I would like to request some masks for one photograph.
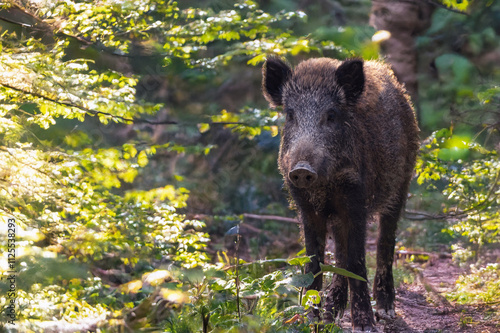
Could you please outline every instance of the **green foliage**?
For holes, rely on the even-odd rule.
[[[193,331],[202,331],[203,320],[210,319],[210,327],[213,332],[239,332],[243,330],[249,332],[288,332],[292,329],[296,332],[309,332],[315,324],[309,323],[306,316],[311,307],[317,307],[321,298],[318,291],[310,290],[302,295],[303,288],[309,286],[314,278],[312,274],[300,274],[304,264],[309,261],[309,257],[298,257],[285,260],[280,259],[262,260],[252,263],[246,263],[242,260],[237,266],[234,260],[229,258],[223,252],[219,259],[225,268],[215,270],[211,269],[199,272],[198,279],[189,278],[188,284],[190,288],[191,302],[184,307],[181,316],[171,318],[169,327],[174,332],[186,330]],[[336,326],[331,324],[324,327],[329,331],[336,331]],[[187,277],[191,272],[185,272]]]
[[[498,300],[500,296],[500,269],[498,264],[489,264],[483,267],[479,267],[472,265],[470,274],[463,275],[457,280],[456,289],[447,297],[461,304],[484,304],[490,303],[495,304]]]
[[[364,278],[346,270],[341,268],[335,267],[331,265],[326,265],[320,264],[321,268],[321,272],[332,272],[336,274],[341,275],[363,281],[367,281]]]
[[[494,64],[486,60],[499,46],[498,39],[489,22],[497,13],[499,8],[497,3],[487,1],[474,3],[446,1],[445,4],[461,11],[468,10],[470,16],[460,15],[444,10],[439,10],[434,14],[432,25],[425,35],[419,39],[419,47],[423,54],[431,48],[435,50],[439,49],[439,55],[434,61],[437,77],[431,80],[424,76],[421,83],[426,85],[429,89],[422,89],[421,111],[422,118],[421,127],[427,129],[446,126],[451,126],[432,133],[424,142],[417,168],[419,184],[426,184],[424,196],[439,200],[445,221],[443,232],[447,234],[447,238],[453,240],[452,248],[455,261],[464,264],[472,260],[479,260],[482,254],[490,248],[498,245],[499,215],[499,179],[500,169],[498,154],[498,103],[499,91],[496,86],[497,74],[493,69]],[[459,48],[446,44],[438,45],[440,40],[455,40],[458,35],[463,36]],[[442,194],[442,197],[432,195],[432,190]]]
[[[63,326],[85,318],[100,321],[104,320],[110,312],[106,305],[89,300],[82,296],[91,291],[96,292],[103,286],[98,279],[90,280],[82,280],[86,286],[85,290],[81,285],[79,279],[74,279],[62,285],[53,284],[48,286],[42,286],[39,284],[34,284],[26,290],[20,290],[17,295],[19,302],[18,306],[20,310],[18,316],[22,318],[28,318],[31,320],[25,324],[26,329],[37,330],[43,327],[44,321],[46,325],[49,318],[56,318],[60,321],[60,325]]]
[[[433,241],[440,241],[451,249],[454,262],[465,267],[473,262],[486,266],[479,270],[472,266],[472,274],[462,276],[457,282],[457,289],[449,297],[460,304],[477,303],[484,295],[486,302],[498,301],[499,293],[491,293],[490,289],[496,287],[489,278],[497,269],[486,263],[491,262],[489,254],[499,246],[500,212],[500,172],[498,136],[499,131],[498,120],[499,91],[497,86],[498,78],[497,63],[488,59],[499,50],[498,34],[490,23],[498,15],[499,3],[490,1],[466,2],[443,1],[444,4],[460,11],[467,11],[469,15],[460,15],[443,9],[435,11],[431,27],[418,41],[419,53],[424,59],[429,51],[434,53],[434,58],[422,62],[432,61],[434,66],[433,77],[423,75],[419,84],[427,89],[420,89],[421,128],[432,133],[423,143],[417,167],[418,196],[423,199],[420,204],[443,212],[418,227],[409,227],[429,235],[425,246],[439,248]],[[456,41],[461,38],[459,45],[442,41]],[[465,327],[468,323],[468,317],[463,317]],[[435,234],[442,228],[440,237]],[[482,279],[485,283],[477,283]]]
[[[51,8],[42,8],[42,14],[46,18],[63,19],[59,26],[60,31],[70,36],[79,36],[93,42],[99,41],[104,47],[123,54],[129,53],[137,44],[161,52],[167,64],[172,57],[184,59],[188,66],[200,66],[206,68],[211,68],[220,64],[226,64],[235,56],[252,56],[248,63],[254,65],[263,61],[266,53],[286,54],[287,53],[296,54],[313,50],[320,50],[316,42],[310,38],[293,36],[290,31],[284,31],[278,26],[288,20],[305,20],[306,16],[302,11],[290,12],[282,11],[272,15],[259,9],[256,2],[248,0],[236,2],[233,9],[215,11],[211,8],[189,8],[181,9],[176,1],[152,1],[145,0],[138,2],[105,2],[96,7],[91,3],[66,2],[57,4]],[[223,48],[214,47],[220,52],[214,58],[201,55],[217,41],[225,41]]]
[[[437,189],[436,184],[447,198],[443,212],[452,217],[452,222],[446,230],[449,234],[458,238],[465,242],[464,246],[470,250],[476,258],[483,245],[490,243],[498,243],[500,205],[499,188],[500,165],[497,152],[488,150],[476,143],[466,136],[453,135],[450,130],[445,129],[434,133],[430,136],[421,152],[421,156],[417,165],[418,179],[418,184],[429,183],[428,190]],[[461,246],[456,246],[457,251]]]
[[[469,1],[467,0],[442,0],[441,2],[445,5],[452,8],[462,11],[466,11],[468,9],[469,5]]]
[[[415,280],[415,275],[407,269],[403,267],[393,267],[394,284],[396,289],[401,285],[404,284],[412,284]]]
[[[445,5],[450,5],[460,10],[467,8],[468,15],[460,15],[444,9],[436,10],[432,18],[432,25],[423,36],[418,38],[417,43],[422,64],[431,64],[433,71],[424,71],[419,81],[427,89],[420,89],[420,97],[421,127],[427,132],[446,126],[451,122],[476,126],[472,131],[480,131],[482,124],[490,124],[495,122],[495,113],[486,105],[477,103],[476,97],[480,97],[487,91],[491,91],[498,82],[495,56],[500,45],[497,33],[496,17],[500,8],[498,2],[493,1],[461,2],[456,2],[457,6],[452,5],[454,1],[447,1]]]

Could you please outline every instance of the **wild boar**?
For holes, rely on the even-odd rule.
[[[263,67],[262,87],[264,96],[272,107],[282,106],[286,119],[281,132],[281,141],[278,164],[286,185],[296,205],[303,228],[307,256],[313,256],[306,268],[307,272],[318,273],[325,258],[325,241],[327,236],[334,238],[336,266],[354,273],[366,279],[365,248],[367,221],[379,217],[379,235],[377,243],[377,265],[373,288],[377,317],[395,317],[394,304],[395,294],[392,269],[397,224],[406,200],[419,146],[419,130],[411,104],[403,86],[398,83],[389,67],[380,62],[357,59],[340,60],[320,58],[303,61],[293,69],[284,61],[276,57],[268,57]],[[328,322],[343,314],[350,292],[352,325],[358,331],[371,331],[375,325],[367,282],[334,274],[333,283],[327,287],[324,305],[324,319]],[[322,275],[318,275],[309,289],[322,289]]]

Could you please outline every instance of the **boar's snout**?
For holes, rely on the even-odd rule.
[[[314,184],[318,177],[316,172],[309,163],[302,161],[297,163],[293,169],[289,172],[288,176],[293,185],[299,188],[306,188],[310,187]]]

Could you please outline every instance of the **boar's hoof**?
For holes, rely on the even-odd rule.
[[[357,326],[353,326],[352,333],[365,332],[377,332],[377,329],[374,327],[370,325],[359,325],[361,326],[355,325]]]
[[[395,309],[387,309],[389,310],[383,309],[377,309],[375,315],[375,316],[377,319],[378,320],[393,320],[396,318],[396,314],[394,310]]]
[[[295,166],[289,173],[289,178],[293,185],[299,188],[307,188],[313,185],[316,180],[317,180],[318,176],[314,170],[309,163],[305,162],[298,162]]]
[[[356,304],[351,304],[352,329],[352,332],[377,332],[375,327],[375,323],[372,311],[360,311],[360,309],[356,307]]]

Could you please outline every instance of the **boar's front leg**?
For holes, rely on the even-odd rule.
[[[338,204],[339,221],[334,224],[335,228],[335,235],[336,243],[343,244],[340,246],[336,245],[336,250],[341,252],[335,255],[340,261],[339,263],[341,267],[360,276],[366,280],[367,276],[365,261],[365,248],[367,217],[367,211],[365,197],[362,185],[352,184],[344,184],[341,198],[345,200],[344,204]],[[374,319],[370,299],[369,289],[366,281],[349,278],[348,282],[350,294],[352,324],[354,331],[373,331]],[[334,289],[331,289],[330,296],[335,297]],[[343,282],[338,285],[345,288]],[[342,298],[339,300],[343,302],[342,294],[338,294]],[[336,280],[343,281],[340,277]],[[344,304],[333,304],[338,306]],[[335,309],[337,313],[339,309]]]
[[[351,304],[351,312],[353,331],[372,331],[374,323],[373,313],[370,301],[370,296],[368,286],[366,281],[362,281],[357,279],[349,278],[349,285]],[[366,219],[365,222],[354,223],[349,233],[348,242],[348,259],[347,270],[352,272],[362,277],[367,280],[367,273],[365,263],[365,239],[364,235],[366,231]]]
[[[325,322],[329,323],[332,322],[337,318],[341,318],[342,317],[348,301],[348,280],[345,276],[334,274],[332,282],[328,287],[325,306]],[[341,223],[341,222],[338,218],[334,218],[333,221],[329,221],[332,225],[332,231],[334,236],[335,250],[335,266],[340,268],[347,269],[347,250],[348,230],[347,225]]]
[[[311,262],[307,263],[305,269],[306,274],[310,272],[314,274],[318,273],[321,270],[320,263],[324,263],[325,246],[326,236],[326,221],[313,210],[300,210],[300,216],[303,226],[306,250],[307,256],[311,256]],[[322,285],[322,273],[316,277],[311,285],[307,288],[308,290],[312,289],[321,291]]]

